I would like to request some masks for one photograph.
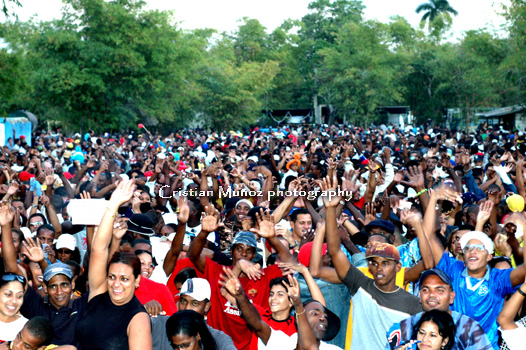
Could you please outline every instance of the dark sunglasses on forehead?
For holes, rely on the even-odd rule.
[[[8,273],[9,274],[2,275],[1,279],[5,282],[10,282],[17,281],[21,283],[25,286],[26,282],[26,281],[25,277],[16,274]]]

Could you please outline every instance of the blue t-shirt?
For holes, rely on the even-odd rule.
[[[444,253],[437,267],[447,273],[453,281],[453,289],[456,294],[454,302],[451,309],[460,313],[468,316],[479,322],[490,340],[494,348],[498,350],[498,331],[497,318],[502,308],[504,297],[508,294],[513,293],[514,289],[511,284],[510,274],[513,269],[488,269],[484,278],[480,279],[471,278],[467,274],[467,269],[462,262],[450,257],[448,253]],[[471,283],[471,289],[467,287]]]

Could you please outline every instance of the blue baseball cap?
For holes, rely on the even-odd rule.
[[[72,270],[69,265],[66,264],[61,262],[57,262],[48,266],[45,270],[44,275],[44,280],[45,282],[49,282],[53,277],[59,274],[63,274],[71,280],[73,278],[73,274]]]
[[[422,272],[419,279],[419,284],[421,287],[423,282],[428,276],[433,275],[435,275],[439,277],[443,282],[447,284],[453,289],[453,283],[450,277],[443,271],[439,269],[429,269]]]

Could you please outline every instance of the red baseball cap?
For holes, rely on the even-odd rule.
[[[26,171],[23,171],[19,173],[18,177],[21,182],[25,182],[29,180],[34,177],[36,176]]]
[[[394,260],[398,263],[400,262],[400,255],[397,248],[394,246],[390,244],[386,243],[382,243],[375,245],[365,259],[369,259],[375,257],[379,257],[387,259]]]

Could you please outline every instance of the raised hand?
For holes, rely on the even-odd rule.
[[[402,223],[407,226],[408,224],[412,227],[414,227],[418,225],[421,225],[422,220],[422,216],[421,213],[415,210],[402,210],[400,214],[400,218]]]
[[[50,201],[49,197],[45,194],[43,193],[41,197],[40,198],[40,202],[45,206],[43,207],[48,207],[50,205]]]
[[[461,204],[463,202],[462,197],[460,194],[451,188],[447,186],[442,186],[433,190],[429,190],[431,196],[433,196],[438,200],[445,200],[453,202],[457,202]]]
[[[180,196],[177,201],[178,208],[179,212],[177,216],[178,222],[180,224],[185,224],[187,223],[189,219],[190,209],[188,203],[188,198],[186,197]]]
[[[492,210],[494,206],[493,202],[489,200],[487,200],[480,206],[479,211],[477,217],[477,223],[484,223],[490,218]]]
[[[202,227],[202,231],[209,232],[213,232],[217,230],[217,229],[221,224],[219,219],[220,219],[219,213],[214,207],[210,205],[211,206],[205,206],[205,211],[203,214],[204,216],[201,221]]]
[[[54,173],[53,168],[49,168],[45,170],[45,184],[48,186],[52,186],[55,182]]]
[[[271,238],[275,236],[275,223],[274,216],[270,214],[270,212],[268,209],[265,213],[261,208],[260,213],[256,213],[256,218],[259,228],[259,229],[255,228],[251,228],[250,231],[255,233],[261,237],[266,238]]]
[[[26,251],[26,255],[30,261],[35,262],[39,262],[45,259],[45,255],[40,241],[37,237],[36,242],[35,242],[33,238],[29,238],[23,241],[22,240],[22,245],[25,249]]]
[[[364,226],[377,219],[376,213],[376,209],[373,203],[366,203],[365,206],[365,215],[364,220],[365,218],[364,225]]]
[[[498,205],[500,202],[502,198],[502,196],[501,191],[500,191],[497,189],[490,189],[486,191],[486,195],[489,201],[491,201],[495,204],[493,205]]]
[[[117,216],[114,222],[113,231],[113,235],[117,240],[121,240],[122,238],[126,233],[128,229],[127,223],[125,219],[119,215],[120,216]]]
[[[337,180],[336,173],[334,173],[332,179],[328,176],[320,183],[320,187],[322,191],[322,199],[324,204],[326,208],[336,207],[340,204],[341,198],[336,191],[338,184]]]
[[[223,267],[223,272],[220,276],[219,284],[230,294],[235,297],[235,296],[239,296],[243,294],[243,290],[240,281],[228,267]]]
[[[18,192],[19,190],[19,184],[17,182],[13,181],[9,186],[7,190],[7,194],[11,196]]]
[[[121,181],[116,188],[113,193],[111,197],[109,202],[110,202],[109,206],[115,205],[114,206],[118,207],[124,203],[128,202],[132,197],[135,191],[135,184],[133,180],[126,181]]]
[[[425,185],[424,176],[422,170],[419,166],[413,166],[408,169],[407,175],[409,179],[409,181],[401,181],[400,183],[413,188],[423,188]]]
[[[291,275],[287,276],[288,280],[288,284],[286,284],[289,298],[291,299],[294,304],[299,304],[301,303],[301,299],[299,283],[297,279],[296,279]]]
[[[0,226],[12,225],[15,216],[15,212],[14,209],[8,202],[2,201],[0,204]]]

